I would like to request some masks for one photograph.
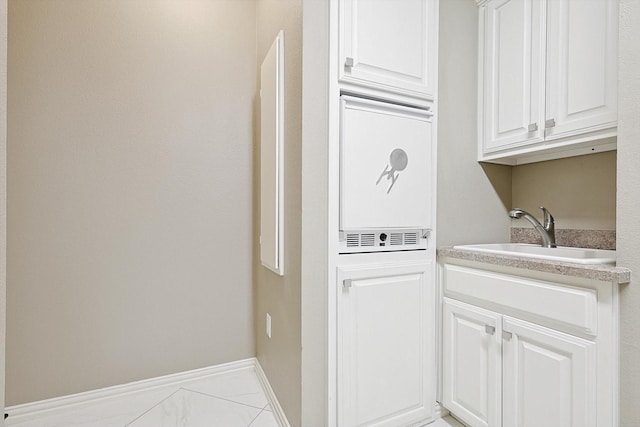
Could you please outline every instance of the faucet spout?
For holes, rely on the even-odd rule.
[[[544,217],[544,226],[531,214],[519,208],[509,211],[509,216],[513,219],[518,219],[523,218],[529,221],[540,235],[542,239],[542,246],[552,248],[556,247],[555,238],[555,232],[554,219],[550,212],[545,207],[539,207],[542,209]]]

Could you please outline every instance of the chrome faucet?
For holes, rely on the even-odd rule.
[[[513,219],[519,219],[523,217],[529,221],[539,233],[542,238],[542,247],[554,248],[556,247],[555,238],[555,232],[554,219],[550,212],[545,208],[541,206],[540,208],[543,212],[544,216],[544,226],[533,216],[529,213],[519,208],[509,211],[509,216]]]

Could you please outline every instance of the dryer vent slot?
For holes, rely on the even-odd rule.
[[[375,234],[362,234],[361,237],[361,246],[375,246]]]
[[[347,234],[346,243],[347,241],[347,247],[358,247],[360,244],[360,235],[358,234]]]
[[[395,246],[402,245],[403,243],[403,234],[401,233],[391,233],[390,236],[390,244],[391,246]]]
[[[404,244],[407,245],[417,245],[418,243],[418,233],[412,232],[414,233],[404,233]]]

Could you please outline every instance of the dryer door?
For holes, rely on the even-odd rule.
[[[381,228],[431,228],[432,214],[432,175],[431,112],[424,110],[347,96],[341,96],[340,229],[344,231]]]

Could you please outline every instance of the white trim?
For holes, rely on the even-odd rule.
[[[612,322],[611,329],[613,357],[611,359],[612,391],[611,395],[612,401],[612,413],[611,426],[620,426],[620,378],[621,374],[620,365],[621,346],[620,335],[620,290],[619,283],[614,282],[612,287],[611,304],[611,312]]]
[[[339,255],[339,209],[340,205],[339,188],[340,136],[341,132],[340,121],[340,94],[339,77],[340,57],[339,53],[341,32],[339,19],[344,2],[337,0],[329,0],[329,55],[328,59],[329,73],[327,104],[328,111],[327,172],[327,225],[328,229],[327,238],[327,270],[326,297],[324,308],[326,316],[325,334],[321,337],[326,354],[325,381],[327,388],[327,399],[325,427],[337,427],[338,406],[337,375],[338,348],[337,343],[337,299],[338,295],[337,278],[337,270]]]
[[[183,383],[210,376],[223,374],[241,370],[253,369],[258,377],[261,385],[280,427],[291,427],[265,375],[256,358],[246,359],[189,371],[104,388],[55,398],[12,406],[5,408],[5,413],[9,414],[10,425],[37,420],[45,416],[71,410],[75,411],[82,407],[89,406],[112,399],[119,399],[126,395],[148,391],[172,385],[178,386]]]
[[[268,400],[275,418],[278,423],[279,427],[290,427],[290,424],[287,419],[285,414],[267,378],[267,377],[257,359],[256,358],[255,365],[255,371],[261,384],[266,396]]]

